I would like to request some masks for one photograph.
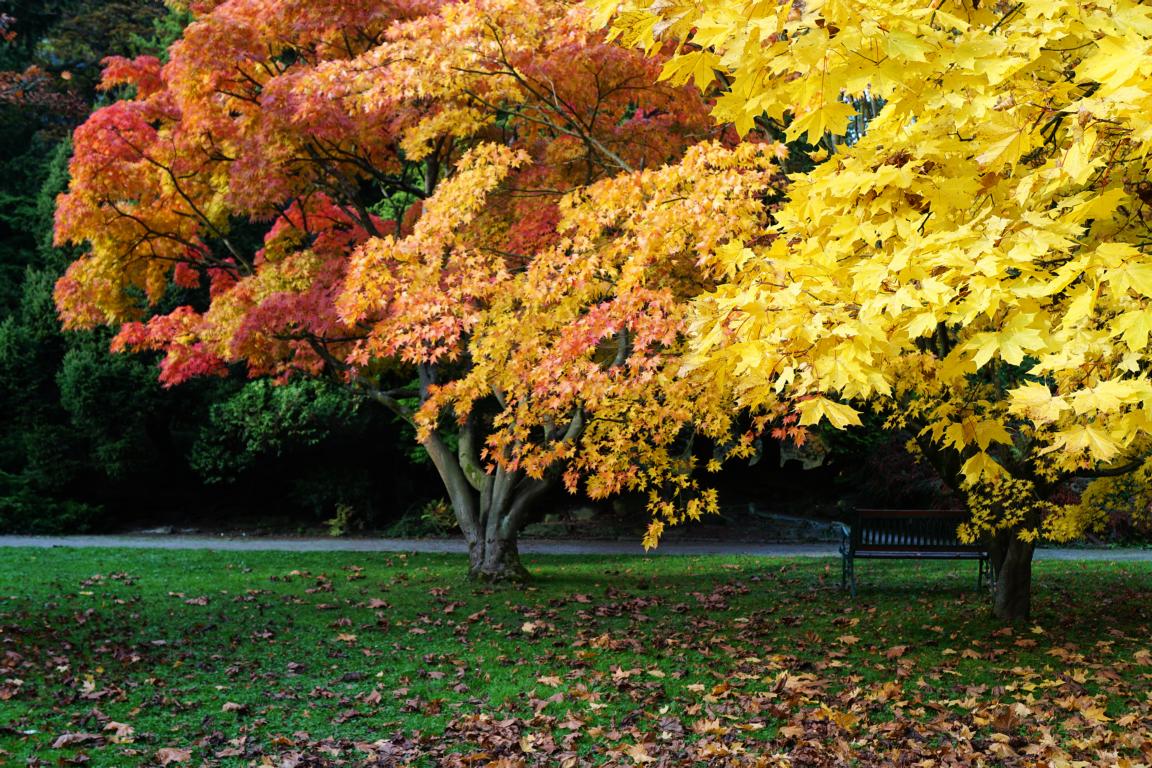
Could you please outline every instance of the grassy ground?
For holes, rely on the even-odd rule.
[[[840,592],[837,561],[737,558],[538,557],[528,562],[538,579],[527,589],[477,587],[462,580],[463,560],[456,556],[341,553],[245,553],[0,549],[0,764],[281,766],[376,765],[480,766],[559,765],[919,765],[1136,765],[1152,762],[1152,657],[1148,637],[1152,568],[1144,564],[1038,563],[1034,625],[1004,629],[989,619],[970,563],[859,562],[860,594],[856,601]]]

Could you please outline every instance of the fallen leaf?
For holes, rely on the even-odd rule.
[[[55,739],[52,745],[52,749],[58,749],[74,747],[84,744],[103,744],[104,738],[97,734],[78,732],[76,733],[66,733],[62,734]]]
[[[639,764],[655,762],[656,758],[647,753],[647,744],[640,743],[627,746],[625,752],[635,763]]]
[[[111,739],[116,742],[122,743],[130,741],[134,733],[134,728],[129,724],[113,721],[111,721],[104,725],[103,731],[112,731]]]
[[[174,748],[160,748],[156,754],[156,760],[163,766],[167,766],[174,763],[179,763],[186,762],[191,759],[191,750]]]

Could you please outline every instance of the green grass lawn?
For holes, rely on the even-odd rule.
[[[860,596],[855,601],[840,591],[838,561],[715,557],[537,557],[527,561],[537,580],[527,588],[484,588],[462,580],[464,561],[458,556],[327,553],[0,549],[0,765],[133,765],[306,766],[733,765],[792,766],[854,765],[1135,765],[1152,762],[1152,653],[1148,637],[1152,568],[1144,564],[1038,562],[1034,625],[1004,629],[989,618],[970,563],[859,562]]]

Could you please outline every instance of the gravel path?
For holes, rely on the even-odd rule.
[[[362,539],[340,538],[291,538],[165,534],[144,535],[44,536],[0,536],[0,547],[107,547],[173,549],[206,549],[232,551],[256,551],[265,550],[299,552],[322,551],[464,553],[467,549],[461,539]],[[687,542],[667,541],[648,554],[653,555],[751,555],[775,557],[826,557],[839,555],[835,544],[770,544],[727,542]],[[525,539],[520,542],[520,553],[568,555],[616,554],[640,555],[645,553],[638,541],[546,540]],[[1037,550],[1036,560],[1053,560],[1152,561],[1152,549],[1077,549],[1051,548]]]

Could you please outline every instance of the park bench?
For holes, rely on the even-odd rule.
[[[957,536],[957,526],[968,518],[964,510],[869,509],[856,509],[851,524],[841,524],[843,537],[840,549],[842,556],[842,588],[850,586],[852,596],[856,595],[854,560],[858,558],[893,559],[961,559],[978,560],[977,589],[984,584],[986,574],[990,574],[988,550],[984,545],[962,543]]]

